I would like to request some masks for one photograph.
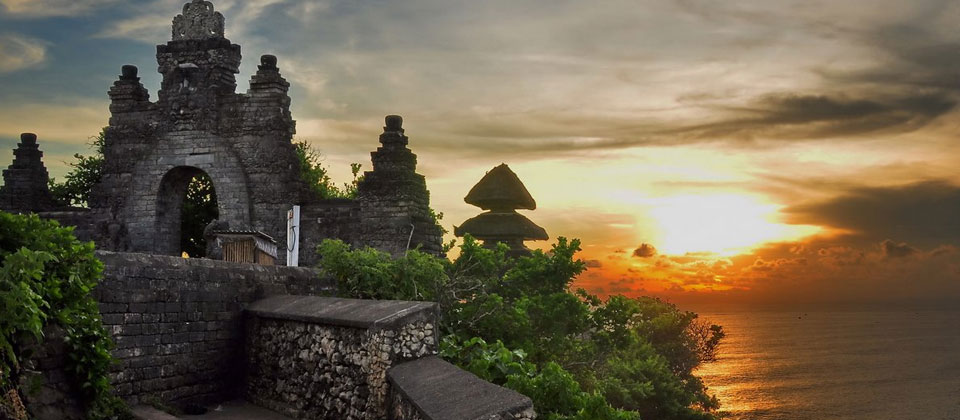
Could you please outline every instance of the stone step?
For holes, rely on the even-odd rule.
[[[207,413],[200,415],[186,415],[174,416],[149,406],[138,406],[133,408],[132,412],[135,418],[139,420],[294,420],[291,418],[280,414],[257,406],[243,400],[235,400],[208,407]]]

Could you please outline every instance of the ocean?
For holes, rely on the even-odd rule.
[[[721,403],[721,410],[729,413],[728,420],[792,420],[821,419],[874,420],[883,419],[960,420],[960,310],[953,311],[788,312],[700,312],[702,318],[723,326],[727,336],[719,348],[718,361],[704,364],[697,372]]]

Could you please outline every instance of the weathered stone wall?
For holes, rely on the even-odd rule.
[[[196,400],[213,400],[233,396],[243,374],[236,367],[242,365],[243,334],[242,311],[247,304],[270,295],[291,293],[316,294],[332,290],[333,282],[321,280],[316,270],[288,267],[273,267],[200,259],[189,259],[141,254],[98,252],[97,256],[105,263],[104,279],[94,292],[100,304],[104,324],[115,340],[114,356],[120,361],[114,372],[113,381],[119,395],[134,401],[152,395],[163,401]]]
[[[290,293],[317,294],[332,291],[333,282],[321,279],[317,271],[304,268],[265,266],[200,259],[187,259],[155,255],[97,251],[97,257],[106,264],[103,279],[93,293],[99,302],[104,326],[117,344],[112,354],[119,360],[110,376],[118,394],[132,403],[154,400],[176,404],[215,401],[234,398],[239,395],[243,373],[238,367],[243,366],[243,309],[252,302],[267,296]],[[52,337],[38,359],[38,367],[49,385],[39,397],[31,401],[31,410],[38,413],[54,413],[44,418],[72,418],[60,409],[70,398],[62,367],[63,351],[57,337]]]
[[[318,262],[316,247],[325,239],[338,239],[355,246],[360,246],[359,236],[360,214],[359,201],[346,199],[330,199],[304,205],[301,209],[299,266],[315,266]]]
[[[396,365],[387,372],[391,387],[389,414],[388,419],[397,420],[485,419],[483,420],[528,420],[537,418],[531,399],[516,392],[490,383],[435,356],[431,356]]]
[[[22,396],[25,404],[32,418],[39,420],[79,420],[85,418],[82,403],[75,398],[76,393],[73,382],[67,377],[65,370],[67,359],[63,328],[56,326],[48,326],[44,331],[43,345],[35,345],[31,348],[36,352],[24,365],[24,374],[21,379],[20,390],[26,391]]]
[[[56,220],[62,226],[74,226],[74,234],[79,241],[90,241],[94,239],[95,233],[92,226],[89,222],[90,218],[90,213],[88,209],[78,208],[67,208],[62,210],[42,212],[37,214],[43,219]]]
[[[435,330],[436,305],[431,303],[391,301],[368,301],[348,299],[282,296],[255,303],[249,310],[252,315],[247,337],[247,397],[256,404],[299,419],[383,419],[387,415],[389,389],[386,377],[387,370],[397,363],[437,353],[437,342]]]

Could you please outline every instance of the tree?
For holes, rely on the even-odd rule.
[[[211,179],[207,174],[202,173],[193,178],[188,186],[181,214],[181,250],[193,258],[206,257],[206,246],[204,231],[208,224],[219,217],[217,196]]]
[[[342,188],[336,186],[329,177],[327,169],[322,165],[323,155],[308,142],[302,140],[294,142],[295,149],[300,165],[300,176],[307,183],[308,187],[322,199],[335,198],[356,198],[358,183],[364,178],[359,175],[361,164],[352,162],[351,169],[354,179],[349,183],[344,183]]]
[[[70,206],[87,207],[89,203],[89,196],[92,189],[101,180],[104,160],[103,152],[105,133],[105,128],[96,137],[92,137],[89,145],[95,152],[89,156],[74,154],[75,162],[70,163],[71,170],[65,176],[64,183],[57,183],[55,179],[49,179],[50,191],[56,203],[62,206]]]
[[[712,358],[723,335],[722,327],[700,323],[696,315],[657,299],[613,296],[605,300],[581,290],[571,291],[572,282],[586,267],[575,255],[580,249],[578,240],[559,238],[549,253],[536,250],[529,257],[507,258],[504,244],[494,249],[485,248],[469,237],[464,238],[459,255],[453,262],[413,251],[398,259],[371,248],[353,250],[341,241],[324,240],[318,248],[321,269],[338,281],[338,294],[349,297],[437,301],[440,307],[441,356],[493,383],[507,386],[533,398],[543,419],[633,419],[639,417],[665,419],[714,419],[718,403],[692,371],[701,363]]]

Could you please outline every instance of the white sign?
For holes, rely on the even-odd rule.
[[[300,237],[300,205],[294,205],[292,209],[288,211],[287,224],[287,266],[295,267],[298,266],[299,247]]]

